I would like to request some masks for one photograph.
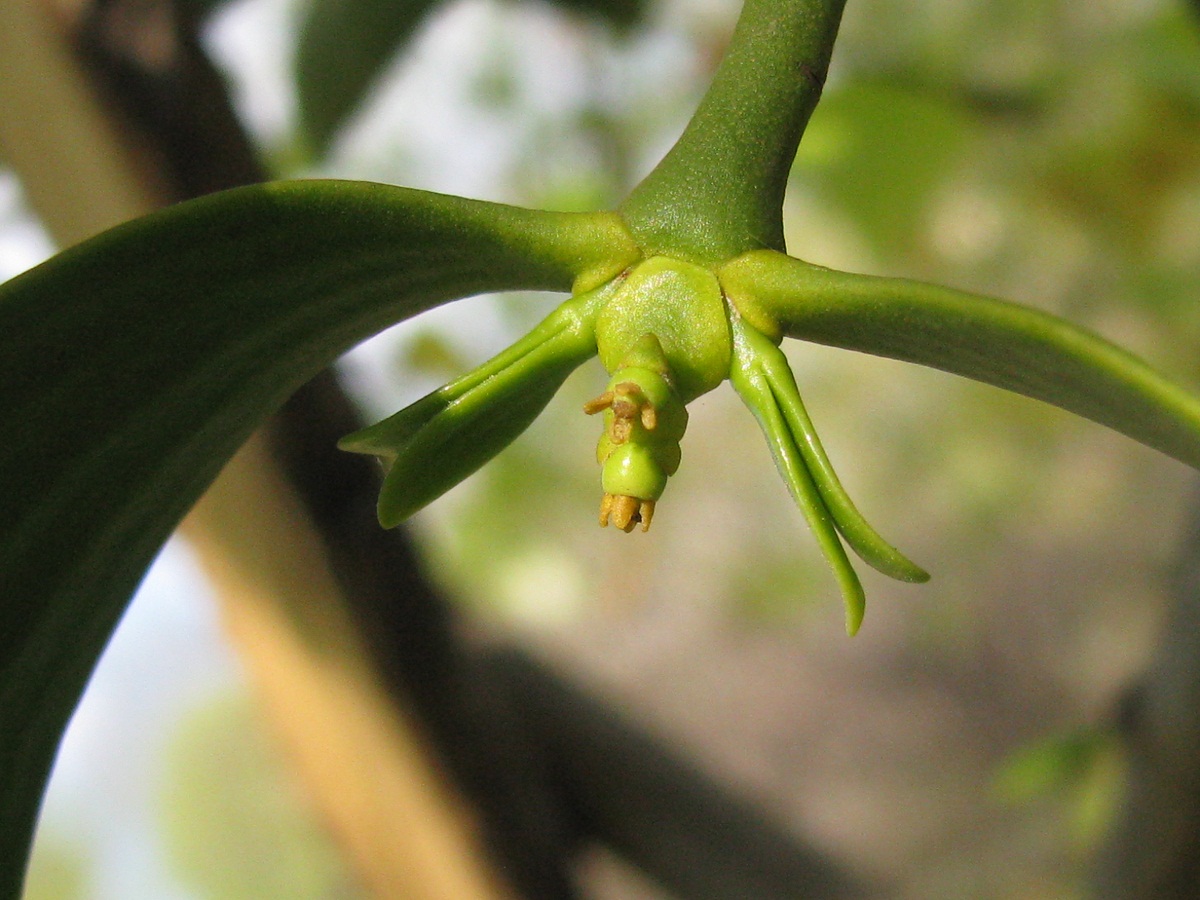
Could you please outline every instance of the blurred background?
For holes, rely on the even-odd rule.
[[[836,585],[778,477],[754,420],[725,387],[695,402],[683,458],[647,535],[598,530],[597,424],[579,410],[606,380],[597,362],[584,366],[516,445],[410,523],[425,578],[450,605],[454,633],[471,646],[513,648],[587,692],[850,882],[872,886],[796,896],[971,898],[1195,897],[1196,847],[1200,749],[1191,735],[1196,654],[1186,645],[1199,594],[1188,581],[1198,507],[1194,475],[1182,465],[1066,413],[941,373],[792,341],[786,348],[808,408],[849,491],[880,532],[934,575],[929,585],[898,585],[860,566],[869,601],[862,633],[846,639]],[[790,253],[821,265],[935,281],[1053,311],[1115,340],[1189,385],[1200,381],[1200,9],[1174,0],[850,0],[825,93],[796,160],[785,212]],[[740,5],[732,0],[647,0],[620,4],[467,0],[425,5],[404,39],[395,38],[347,112],[319,88],[366,65],[370,41],[318,48],[316,13],[300,0],[233,0],[185,8],[269,177],[354,177],[556,210],[610,207],[651,168],[683,127],[722,53]],[[28,900],[343,898],[373,896],[262,705],[253,675],[190,545],[173,539],[144,583],[71,726],[51,785],[26,893]],[[561,299],[539,294],[463,300],[378,336],[343,361],[344,384],[373,422],[514,342]],[[580,897],[599,898],[727,897],[716,888],[688,894],[600,841],[572,843],[571,880]],[[15,165],[0,170],[0,277],[12,276],[53,251]],[[1174,856],[1177,892],[1147,882],[1138,849]],[[1171,745],[1169,778],[1141,755],[1146,733]],[[1168,708],[1184,735],[1177,743],[1155,716]],[[478,736],[487,767],[509,759]],[[1138,789],[1163,777],[1175,790]]]

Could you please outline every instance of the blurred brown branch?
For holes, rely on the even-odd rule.
[[[1173,601],[1164,630],[1145,674],[1126,696],[1120,718],[1121,731],[1128,759],[1128,783],[1119,821],[1096,859],[1095,886],[1098,900],[1190,900],[1196,896],[1200,879],[1200,502],[1194,504],[1192,520],[1180,546],[1171,593]]]

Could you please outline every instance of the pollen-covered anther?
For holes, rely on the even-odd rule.
[[[627,381],[619,383],[599,396],[584,404],[584,413],[591,415],[611,409],[613,416],[608,428],[609,439],[615,444],[622,444],[629,440],[632,432],[633,421],[639,420],[644,428],[649,431],[657,428],[658,416],[653,404],[645,398],[639,385],[634,382]]]
[[[652,403],[646,398],[640,385],[632,381],[624,381],[615,385],[613,389],[614,396],[612,407],[615,416],[625,419],[641,418],[643,426],[652,431],[657,424],[657,417]]]
[[[611,523],[626,533],[630,533],[640,521],[643,533],[649,530],[655,506],[655,501],[638,498],[626,495],[615,495],[607,492],[602,498],[599,521],[601,527],[606,527]]]
[[[602,412],[612,406],[614,398],[613,391],[609,390],[584,404],[583,409],[586,415],[593,415]]]

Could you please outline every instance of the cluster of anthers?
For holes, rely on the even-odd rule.
[[[679,443],[687,424],[687,412],[676,388],[670,367],[658,341],[653,335],[646,335],[634,345],[624,364],[614,372],[604,392],[582,407],[588,415],[604,413],[604,428],[597,446],[597,461],[601,464],[603,494],[599,518],[600,526],[611,524],[628,533],[640,522],[643,532],[649,529],[656,504],[670,476],[677,471],[681,456]]]
[[[604,465],[615,449],[628,443],[633,433],[635,421],[646,431],[653,431],[657,426],[657,415],[654,405],[648,401],[635,382],[624,380],[584,405],[583,410],[588,416],[611,410],[611,420],[606,423],[605,434],[609,453],[598,461]],[[605,528],[610,522],[628,534],[640,521],[643,533],[650,528],[656,500],[605,492],[601,501],[599,524]]]

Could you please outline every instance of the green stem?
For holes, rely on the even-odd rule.
[[[728,51],[698,109],[678,142],[647,178],[633,191],[620,210],[639,245],[648,254],[661,253],[712,266],[747,250],[767,248],[783,251],[782,204],[787,178],[803,131],[820,96],[845,0],[746,0]]]

